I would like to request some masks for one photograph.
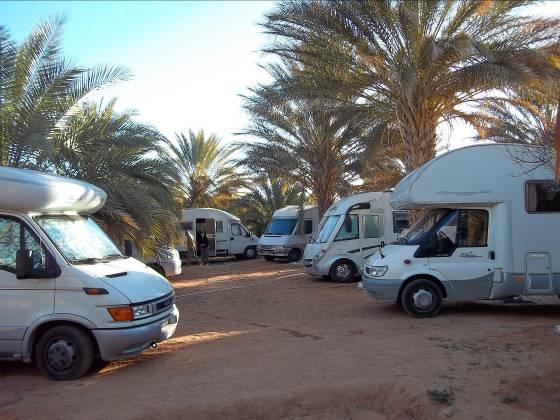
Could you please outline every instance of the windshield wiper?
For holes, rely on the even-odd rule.
[[[72,261],[72,264],[89,264],[102,262],[106,262],[125,257],[120,254],[111,254],[100,258],[98,257],[91,257]]]

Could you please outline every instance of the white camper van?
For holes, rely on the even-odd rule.
[[[122,254],[89,215],[103,207],[106,197],[104,191],[92,185],[67,178],[32,171],[0,167],[0,360],[13,360],[34,361],[41,371],[50,378],[60,380],[77,379],[88,371],[96,354],[107,361],[123,358],[139,353],[158,342],[167,339],[174,333],[179,317],[172,285],[167,280],[141,262]]]
[[[454,150],[436,157],[405,177],[396,187],[390,201],[393,207],[401,209],[426,208],[426,214],[411,227],[396,244],[385,247],[368,260],[364,270],[363,285],[374,298],[402,301],[403,308],[412,316],[423,317],[435,316],[440,311],[443,299],[502,299],[523,295],[547,295],[560,294],[560,191],[553,184],[551,170],[541,166],[533,170],[517,162],[534,160],[536,148],[527,146],[486,144]]]
[[[144,263],[159,274],[165,277],[171,277],[176,276],[182,273],[181,265],[182,265],[181,259],[178,251],[174,248],[167,246],[161,246],[156,248],[156,254],[151,258],[145,258],[129,243],[125,243],[125,254],[130,255],[136,259]]]
[[[287,258],[291,261],[299,261],[301,258],[306,245],[317,227],[319,218],[317,206],[306,205],[303,209],[303,228],[300,235],[298,232],[300,228],[298,224],[300,215],[299,214],[300,207],[295,205],[291,205],[275,211],[264,233],[259,240],[257,250],[259,255],[262,255],[267,261],[271,261],[276,257]]]
[[[233,255],[240,258],[243,257],[249,259],[255,258],[257,254],[257,248],[258,238],[250,233],[241,223],[239,218],[227,212],[212,208],[192,208],[183,210],[183,219],[182,228],[185,232],[190,231],[198,244],[201,233],[205,232],[209,241],[209,257]],[[186,259],[187,248],[185,244],[177,247],[182,260]],[[200,255],[200,248],[197,253]]]
[[[303,260],[306,273],[310,275],[328,277],[335,282],[344,282],[353,280],[357,275],[361,274],[364,260],[374,253],[377,248],[385,242],[393,241],[402,230],[408,227],[408,211],[394,211],[389,204],[389,192],[367,192],[340,199],[331,206],[324,215],[318,228],[318,232],[310,241],[305,248]]]

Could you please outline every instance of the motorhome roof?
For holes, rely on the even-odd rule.
[[[347,197],[341,199],[332,204],[329,208],[325,213],[325,215],[331,215],[344,214],[349,207],[355,204],[360,203],[383,199],[384,195],[389,195],[389,192],[366,192],[357,194]]]
[[[213,208],[188,208],[183,211],[183,218],[186,219],[189,213],[194,215],[195,218],[201,218],[204,213],[207,215],[212,214],[214,218],[220,216],[225,219],[239,221],[240,219],[236,216],[225,211],[219,209]]]
[[[40,213],[51,214],[67,212],[82,213],[93,213],[98,210],[105,204],[106,194],[102,189],[85,182],[65,177],[29,170],[5,167],[0,167],[0,205],[0,209],[28,213]]]
[[[509,144],[481,144],[453,150],[436,157],[406,176],[395,188],[390,198],[390,204],[394,209],[415,208],[463,204],[492,204],[512,199],[526,181],[532,179],[552,179],[552,172],[550,168],[541,167],[533,169],[519,162],[534,161],[535,154],[543,150],[539,147]]]
[[[298,216],[298,214],[300,207],[296,205],[291,205],[277,210],[273,213],[273,217],[294,217]],[[304,214],[309,213],[313,213],[313,211],[317,212],[317,207],[312,205],[304,205]]]

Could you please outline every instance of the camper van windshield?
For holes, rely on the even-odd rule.
[[[438,223],[445,216],[452,210],[449,209],[432,209],[421,218],[411,227],[403,235],[396,243],[411,245],[419,245],[425,237]]]
[[[67,216],[40,216],[35,218],[36,221],[54,243],[58,249],[70,263],[75,264],[101,262],[122,257],[122,255],[114,244],[90,217],[69,215]]]
[[[290,235],[292,234],[297,223],[297,218],[290,219],[280,218],[273,218],[266,229],[265,234],[276,235]]]
[[[313,237],[313,241],[317,243],[326,243],[338,222],[340,215],[330,215],[332,216],[324,217],[321,221],[319,227],[317,236]]]

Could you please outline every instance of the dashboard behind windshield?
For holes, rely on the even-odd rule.
[[[408,229],[397,243],[412,245],[419,245],[426,236],[451,210],[449,209],[432,209],[422,217]]]
[[[71,263],[95,262],[95,260],[99,260],[122,257],[120,251],[95,222],[91,217],[87,217],[76,215],[67,215],[63,216],[36,216],[35,220],[67,260]]]

